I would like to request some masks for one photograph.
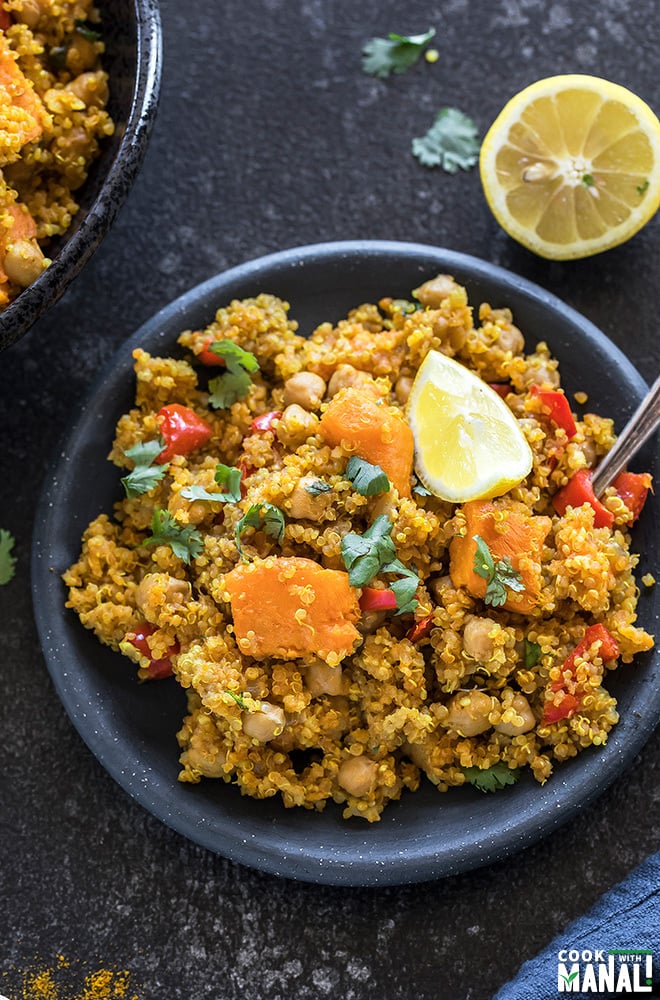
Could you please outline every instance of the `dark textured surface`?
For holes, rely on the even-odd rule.
[[[284,882],[234,865],[186,842],[137,807],[103,771],[71,727],[48,679],[32,620],[28,569],[33,513],[42,476],[70,415],[100,368],[132,331],[166,301],[224,267],[281,247],[327,239],[390,238],[432,242],[491,259],[538,282],[583,312],[620,345],[649,380],[658,370],[656,302],[660,259],[660,217],[627,245],[591,260],[557,265],[534,258],[499,231],[483,202],[477,172],[453,176],[422,169],[410,155],[410,138],[425,131],[439,107],[450,103],[473,115],[483,131],[509,96],[534,79],[556,72],[580,71],[605,75],[654,102],[659,29],[652,0],[587,4],[505,0],[433,3],[411,0],[403,10],[394,0],[251,0],[187,0],[186,4],[162,3],[166,63],[161,108],[141,176],[104,245],[50,315],[0,358],[2,450],[0,454],[0,522],[16,535],[19,573],[0,593],[3,761],[0,777],[0,993],[19,998],[21,971],[60,952],[90,968],[111,964],[131,971],[139,998],[258,998],[459,998],[485,1000],[528,958],[657,846],[660,740],[657,733],[625,775],[567,826],[511,861],[439,882],[396,889],[346,890]],[[362,41],[377,33],[423,30],[436,24],[440,61],[382,83],[361,74],[359,54]]]

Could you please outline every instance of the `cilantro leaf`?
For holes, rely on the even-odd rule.
[[[352,456],[347,465],[345,473],[347,479],[352,482],[355,489],[360,495],[367,497],[389,491],[391,484],[386,474],[381,467],[356,456]]]
[[[330,484],[320,479],[318,479],[305,485],[305,489],[310,495],[315,496],[332,491],[332,488]]]
[[[473,120],[455,108],[443,108],[436,117],[435,121],[424,136],[414,138],[412,142],[412,152],[425,167],[441,166],[447,173],[455,174],[459,169],[468,170],[476,164],[478,160],[480,145],[476,126]]]
[[[524,655],[525,667],[528,669],[532,669],[538,663],[541,653],[541,645],[526,638],[524,640]]]
[[[240,708],[244,710],[248,710],[248,706],[241,696],[237,694],[230,690],[226,689],[224,693],[228,695]]]
[[[13,535],[7,529],[0,529],[0,585],[4,585],[10,582],[15,574],[16,557],[11,553],[15,543]]]
[[[209,380],[208,387],[210,392],[209,399],[209,405],[216,409],[227,409],[247,394],[252,383],[250,376],[247,372],[241,371],[234,373],[228,371],[221,375]]]
[[[645,193],[649,186],[649,182],[647,178],[641,184],[636,187],[636,191],[640,197]]]
[[[86,40],[92,42],[99,41],[102,36],[100,32],[90,27],[84,19],[76,19],[75,24],[75,31],[79,34]]]
[[[234,341],[227,339],[214,341],[208,346],[208,350],[215,354],[224,361],[228,371],[235,372],[241,369],[251,373],[254,373],[259,370],[259,364],[257,358],[251,353],[242,348]]]
[[[144,442],[140,442],[124,452],[125,456],[134,462],[134,467],[129,474],[121,479],[127,497],[132,498],[150,492],[165,475],[170,463],[154,464],[158,456],[163,450],[165,445],[162,439],[158,438]]]
[[[466,767],[462,769],[466,778],[474,787],[483,792],[494,792],[507,786],[515,784],[520,776],[520,768],[511,769],[504,763],[500,762],[486,769],[482,769],[478,767]]]
[[[238,502],[241,498],[241,491],[240,486],[243,470],[218,463],[216,467],[215,478],[216,483],[226,488],[226,492],[212,493],[200,486],[195,485],[184,487],[181,491],[181,497],[192,500],[201,500],[221,502]]]
[[[386,515],[380,515],[362,535],[347,533],[342,539],[341,552],[344,563],[349,573],[349,583],[355,587],[364,587],[380,572],[398,574],[404,578],[388,584],[397,598],[397,614],[414,611],[418,603],[414,597],[419,583],[418,576],[397,558],[394,542],[391,538],[392,524]]]
[[[285,517],[282,511],[276,506],[267,502],[252,505],[238,522],[235,529],[235,540],[237,548],[243,560],[247,561],[241,542],[241,536],[247,528],[252,527],[258,530],[263,530],[267,535],[274,537],[276,541],[281,542],[284,536],[285,528]]]
[[[226,366],[226,372],[210,380],[208,386],[210,392],[209,403],[214,409],[224,409],[228,408],[247,394],[252,383],[250,375],[260,370],[257,358],[252,353],[245,350],[233,341],[228,339],[221,339],[210,344],[208,349],[222,358]]]
[[[187,564],[194,558],[200,555],[203,549],[203,543],[200,533],[191,525],[181,526],[168,511],[156,507],[153,514],[151,524],[151,536],[147,537],[142,544],[144,546],[153,544],[160,545],[169,545],[174,555],[181,559]]]
[[[513,568],[508,556],[495,563],[486,542],[478,535],[473,536],[477,546],[473,562],[474,572],[488,582],[484,599],[485,603],[495,607],[503,606],[507,599],[507,589],[519,592],[525,589],[520,573]]]
[[[415,484],[412,488],[412,492],[420,496],[432,496],[431,491],[426,488],[419,480],[416,480]]]
[[[417,62],[424,48],[435,35],[435,29],[431,28],[425,33],[417,35],[406,36],[395,33],[390,33],[387,38],[375,37],[366,42],[363,48],[363,54],[362,67],[365,73],[384,79],[392,73],[400,74],[404,72]]]

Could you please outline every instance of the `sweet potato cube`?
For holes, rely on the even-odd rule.
[[[248,564],[240,564],[224,576],[223,586],[231,604],[235,636],[241,653],[254,657],[271,656],[284,659],[315,655],[335,665],[351,651],[359,634],[355,626],[360,614],[357,591],[349,585],[348,574],[342,571],[326,569],[309,559],[297,557],[270,557]]]
[[[27,143],[39,138],[44,128],[50,121],[50,117],[38,95],[17,64],[16,57],[4,35],[0,33],[0,117],[2,121],[0,132],[0,162],[6,163],[16,159],[22,147]]]

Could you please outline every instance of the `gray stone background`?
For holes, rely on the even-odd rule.
[[[224,268],[270,251],[323,239],[390,238],[433,243],[484,257],[538,282],[584,313],[616,341],[650,379],[658,368],[657,323],[660,217],[627,245],[581,263],[547,263],[517,246],[497,227],[483,200],[477,170],[454,176],[422,168],[410,153],[410,139],[425,132],[440,106],[454,105],[474,117],[482,135],[510,95],[536,79],[561,72],[590,72],[627,85],[659,110],[657,4],[652,0],[557,3],[540,0],[359,0],[162,0],[165,60],[160,113],[142,172],[108,239],[59,304],[24,339],[0,357],[0,523],[17,537],[18,575],[0,594],[0,730],[4,749],[0,778],[0,992],[15,1000],[24,971],[61,953],[90,969],[103,965],[127,969],[139,1000],[164,997],[276,1000],[437,998],[487,1000],[517,968],[657,847],[659,740],[657,732],[633,766],[593,805],[545,841],[504,863],[434,883],[376,890],[342,889],[287,882],[236,865],[186,842],[136,806],[92,757],[69,722],[49,680],[36,636],[29,589],[29,553],[33,512],[44,469],[82,395],[121,342],[157,309],[191,286]],[[360,48],[373,35],[421,32],[435,25],[440,60],[384,82],[361,73]]]

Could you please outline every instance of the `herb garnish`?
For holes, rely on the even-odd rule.
[[[154,464],[156,459],[166,446],[161,438],[139,443],[124,452],[125,456],[134,462],[134,468],[129,474],[121,479],[127,497],[132,498],[147,493],[153,489],[157,484],[165,476],[169,463]]]
[[[267,502],[251,505],[246,513],[238,522],[235,529],[235,540],[237,548],[243,561],[248,562],[241,543],[241,535],[247,528],[252,527],[258,530],[262,530],[268,535],[281,542],[284,536],[285,526],[285,518],[283,512],[276,506]]]
[[[203,543],[200,533],[191,525],[181,526],[168,511],[156,507],[152,516],[151,527],[152,534],[143,541],[142,546],[154,544],[159,545],[169,545],[174,555],[181,559],[187,564],[194,558],[200,555],[203,549]]]
[[[484,599],[486,604],[496,607],[504,605],[507,599],[507,589],[519,592],[525,589],[521,575],[513,567],[508,556],[495,562],[486,543],[479,535],[472,536],[477,546],[472,567],[476,573],[487,581],[486,593]]]
[[[244,710],[249,710],[248,706],[241,696],[235,693],[230,690],[226,689],[224,693],[234,700],[239,707]]]
[[[320,479],[317,479],[305,485],[304,488],[310,495],[315,496],[332,491],[332,486],[328,483]]]
[[[11,553],[15,543],[13,535],[6,529],[0,529],[0,585],[4,585],[10,582],[15,574],[16,557]]]
[[[645,181],[636,187],[637,194],[641,196],[645,193],[649,186],[649,182],[647,178]]]
[[[242,470],[235,467],[230,467],[218,462],[214,476],[216,483],[225,489],[225,492],[211,493],[201,486],[193,485],[185,487],[181,490],[181,496],[190,500],[201,500],[223,502],[238,502],[241,498],[241,488]]]
[[[524,656],[525,666],[527,669],[531,669],[538,664],[541,653],[541,645],[526,638],[524,640]]]
[[[250,352],[246,351],[233,341],[228,339],[224,339],[210,343],[208,350],[222,358],[226,366],[226,372],[210,380],[208,386],[210,392],[209,403],[214,409],[225,409],[246,395],[252,383],[250,375],[259,370],[259,364],[255,356]]]
[[[82,37],[88,41],[92,42],[99,41],[102,36],[100,32],[91,28],[84,20],[77,19],[75,22],[75,30]]]
[[[391,487],[390,481],[380,465],[374,464],[356,456],[351,456],[345,471],[346,478],[353,483],[355,490],[361,495],[367,497],[389,491]]]
[[[417,479],[414,486],[412,488],[412,492],[420,496],[432,496],[431,491],[426,488],[421,482],[421,481]]]
[[[358,587],[366,586],[379,572],[399,574],[403,578],[388,584],[397,597],[397,614],[414,611],[418,603],[414,596],[419,583],[417,575],[403,564],[397,557],[395,546],[391,538],[392,524],[387,516],[383,514],[377,517],[363,535],[348,532],[343,538],[341,544],[341,554],[348,573],[351,586]]]
[[[595,182],[592,174],[587,173],[582,176],[582,183],[585,187],[589,187],[593,186]]]
[[[430,28],[426,33],[407,36],[391,32],[386,38],[375,37],[366,42],[363,48],[362,68],[367,74],[386,79],[392,73],[401,74],[414,65],[418,60],[424,48],[435,35],[435,28]]]
[[[500,762],[484,770],[478,767],[466,767],[462,769],[466,778],[474,787],[483,792],[494,792],[507,786],[515,784],[520,776],[520,768],[511,769],[504,763]]]
[[[425,167],[441,166],[447,173],[455,174],[459,169],[468,170],[478,162],[480,145],[477,128],[473,120],[457,109],[453,108],[443,108],[436,117],[435,121],[423,137],[414,138],[412,142],[412,152]]]

